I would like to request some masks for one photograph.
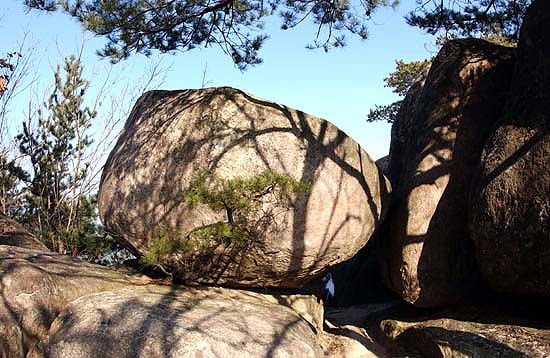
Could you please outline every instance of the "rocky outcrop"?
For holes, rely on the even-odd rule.
[[[97,292],[126,287],[141,278],[133,278],[120,274],[105,267],[91,264],[57,254],[22,248],[0,245],[0,357],[24,357],[27,351],[31,349],[42,339],[46,337],[51,323],[68,303],[82,296]]]
[[[293,310],[273,302],[271,296],[242,291],[214,288],[178,290],[170,287],[144,286],[96,294],[81,298],[69,304],[52,325],[49,338],[44,345],[46,355],[51,358],[76,357],[218,357],[323,357],[323,352],[311,327]]]
[[[467,230],[468,195],[472,178],[484,141],[501,110],[509,84],[509,77],[513,64],[513,49],[498,46],[481,40],[466,39],[447,42],[434,60],[424,84],[417,82],[405,100],[392,130],[389,173],[394,189],[392,204],[386,224],[389,237],[386,241],[387,261],[386,276],[391,288],[406,301],[418,306],[439,306],[456,301],[466,293],[475,275],[475,260]]]
[[[481,162],[481,175],[471,196],[472,204],[470,219],[470,232],[475,244],[479,265],[486,282],[499,291],[514,293],[550,296],[550,188],[550,80],[550,3],[546,1],[533,1],[524,20],[517,51],[518,57],[508,98],[494,132],[484,147]]]
[[[387,182],[374,163],[358,144],[329,122],[290,108],[258,98],[232,88],[213,88],[201,90],[170,91],[151,91],[140,98],[105,166],[99,193],[100,214],[105,225],[123,238],[137,254],[147,252],[164,228],[182,238],[195,228],[229,220],[230,213],[213,211],[205,205],[191,209],[184,200],[192,181],[202,172],[208,170],[221,178],[250,178],[270,170],[312,186],[305,192],[288,196],[284,205],[262,202],[261,211],[253,220],[258,220],[256,237],[238,248],[230,242],[209,244],[201,248],[193,247],[187,261],[176,253],[165,262],[180,278],[201,282],[250,287],[266,286],[295,287],[332,265],[350,258],[366,243],[379,222],[389,189]]]
[[[24,227],[14,220],[0,213],[0,245],[7,245],[39,250],[44,251],[49,251],[47,247],[24,228]]]
[[[361,348],[354,340],[323,332],[324,313],[323,304],[316,297],[304,295],[269,294],[219,288],[205,288],[150,284],[156,281],[140,275],[128,276],[107,268],[57,254],[0,245],[0,356],[9,358],[16,357],[119,357],[123,356],[142,357],[170,356],[177,357],[194,357],[199,354],[259,357],[263,356],[284,357],[290,356],[323,357],[325,352],[344,352],[342,357],[354,357],[346,352],[357,352]]]
[[[365,338],[375,343],[369,345],[372,351],[383,357],[424,357],[453,358],[476,357],[547,357],[550,350],[550,338],[548,306],[543,300],[539,302],[526,300],[520,303],[516,300],[496,295],[469,302],[463,302],[443,310],[425,310],[400,302],[367,305],[334,309],[329,309],[326,313],[326,325],[330,327],[334,324],[343,327],[365,327]]]
[[[470,357],[522,357],[545,358],[550,350],[550,335],[547,330],[506,324],[470,322],[447,318],[441,318],[419,322],[412,322],[393,320],[386,320],[381,322],[381,331],[386,333],[388,340],[387,345],[393,346],[394,355],[400,350],[410,354],[426,357],[455,358]]]

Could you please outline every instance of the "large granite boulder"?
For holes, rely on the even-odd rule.
[[[280,304],[271,296],[242,291],[216,288],[194,289],[178,289],[164,286],[144,286],[100,293],[80,298],[68,305],[51,326],[49,339],[44,342],[46,356],[52,358],[107,357],[176,357],[180,358],[193,357],[290,357],[319,358],[324,356],[322,348],[313,329],[300,315],[290,308]]]
[[[499,46],[477,39],[453,40],[444,45],[432,64],[424,84],[418,82],[407,96],[392,130],[389,173],[394,192],[390,212],[385,224],[389,236],[384,242],[387,267],[383,270],[390,287],[406,301],[418,306],[439,306],[458,300],[467,292],[475,276],[475,257],[467,228],[468,194],[473,174],[479,159],[483,143],[501,110],[509,84],[510,73],[514,62],[513,49]]]
[[[471,195],[472,203],[470,219],[470,232],[475,244],[478,261],[484,278],[494,289],[504,292],[550,296],[550,205],[550,3],[546,1],[534,1],[527,12],[523,24],[517,51],[518,56],[508,99],[494,132],[484,147],[481,162],[481,175]]]
[[[27,351],[34,348],[38,342],[46,337],[51,323],[68,303],[82,296],[97,292],[126,287],[143,279],[121,274],[105,267],[88,263],[62,255],[17,247],[0,245],[0,357],[24,357]]]
[[[419,102],[424,85],[429,72],[429,68],[419,74],[409,89],[400,107],[395,120],[391,128],[391,138],[390,149],[385,170],[394,192],[397,187],[404,187],[401,183],[403,173],[405,172],[410,160],[408,152],[414,150],[415,143],[413,135],[416,135],[416,119],[418,115],[417,111],[421,110],[421,105]]]
[[[103,224],[124,240],[137,255],[149,252],[160,236],[184,237],[194,230],[220,222],[230,222],[229,211],[214,211],[205,205],[190,208],[185,199],[192,182],[205,171],[225,180],[256,177],[269,170],[310,186],[308,190],[287,196],[276,204],[267,200],[260,202],[260,211],[247,220],[256,237],[238,245],[230,240],[194,244],[186,254],[175,252],[161,263],[180,278],[201,282],[240,286],[295,287],[333,265],[350,258],[365,245],[381,219],[389,188],[387,182],[374,163],[358,144],[329,122],[279,104],[264,100],[232,88],[212,88],[198,90],[148,92],[138,100],[115,147],[108,158],[102,177],[99,194],[99,209]]]
[[[0,245],[6,245],[15,246],[45,251],[49,251],[47,247],[42,242],[37,239],[21,225],[14,220],[0,213]]]

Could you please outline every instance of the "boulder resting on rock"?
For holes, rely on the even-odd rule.
[[[352,257],[365,245],[382,218],[390,189],[387,181],[367,154],[358,144],[329,122],[279,104],[255,97],[239,90],[225,87],[196,90],[148,92],[138,100],[115,147],[108,158],[102,177],[99,194],[99,210],[103,223],[116,234],[138,255],[152,251],[161,236],[167,246],[179,246],[173,241],[184,241],[187,252],[175,250],[161,260],[161,264],[184,280],[244,287],[296,287],[333,265]],[[254,202],[247,215],[236,216],[237,210],[225,201],[218,205],[219,211],[204,203],[191,207],[187,201],[193,182],[208,172],[210,189],[217,187],[241,188],[267,171],[282,181],[291,180],[306,185],[308,189],[295,193],[276,194],[276,185],[267,185],[264,193],[244,193],[239,197]],[[224,233],[221,238],[213,234],[192,243],[190,237],[205,228]],[[234,240],[235,232],[245,233],[246,240]],[[205,197],[209,194],[202,191],[197,196]]]

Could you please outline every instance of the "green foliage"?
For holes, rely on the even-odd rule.
[[[267,170],[251,178],[238,177],[231,179],[223,179],[209,171],[200,173],[192,182],[185,196],[186,203],[191,209],[203,204],[215,211],[225,211],[226,220],[198,227],[186,234],[176,233],[164,227],[160,232],[159,238],[152,241],[150,250],[141,257],[141,264],[158,267],[165,271],[163,263],[169,256],[178,255],[182,261],[187,259],[189,255],[197,250],[205,250],[220,245],[237,248],[252,244],[258,238],[259,230],[272,222],[273,218],[272,208],[279,207],[289,207],[290,195],[303,193],[311,190],[311,184],[298,181],[288,176],[269,170]],[[266,209],[266,204],[272,207]]]
[[[23,132],[17,136],[20,152],[29,162],[32,172],[25,188],[24,206],[19,217],[41,240],[53,250],[63,253],[78,254],[80,249],[89,250],[94,237],[99,237],[98,228],[96,224],[96,199],[81,191],[88,172],[88,164],[84,159],[84,150],[92,143],[86,134],[96,113],[83,105],[89,83],[82,78],[82,67],[79,59],[73,56],[65,59],[63,70],[58,65],[55,75],[55,86],[49,98],[37,112],[36,117],[28,118],[23,124]]]
[[[167,227],[163,227],[160,231],[158,239],[152,240],[150,248],[140,259],[140,263],[144,265],[163,269],[162,263],[165,258],[177,253],[186,253],[190,252],[192,248],[189,241],[185,238],[181,238]]]
[[[426,2],[417,0],[419,7],[405,18],[410,25],[426,30],[430,34],[456,35],[462,37],[490,37],[497,36],[505,38],[512,42],[517,42],[523,17],[532,0],[448,0],[437,2]]]
[[[72,229],[67,230],[66,237],[68,247],[72,242],[74,246],[68,251],[74,253],[93,261],[103,254],[111,252],[116,243],[112,237],[106,234],[102,226],[97,223],[97,195],[79,195],[74,214],[74,221]],[[70,207],[65,210],[70,213]]]
[[[266,197],[270,195],[278,201],[285,199],[288,194],[293,193],[307,192],[310,188],[310,184],[297,181],[290,177],[273,171],[267,170],[251,178],[244,178],[238,177],[231,179],[224,179],[220,178],[211,172],[206,172],[202,173],[191,183],[190,188],[185,197],[187,203],[191,208],[200,203],[208,205],[214,211],[226,210],[229,222],[233,222],[233,216],[239,213],[246,214],[260,205],[265,202]]]
[[[402,60],[396,60],[396,69],[383,80],[386,82],[385,86],[392,88],[392,91],[402,97],[406,95],[408,91],[422,73],[426,72],[429,68],[432,60],[427,60],[406,62]],[[371,110],[367,116],[367,122],[371,122],[384,120],[390,123],[394,122],[402,102],[402,100],[399,100],[388,105],[376,105],[374,110]]]
[[[288,176],[270,170],[266,170],[256,176],[249,178],[238,177],[230,179],[224,179],[219,177],[212,172],[204,172],[200,174],[193,180],[185,197],[187,205],[192,208],[200,204],[204,204],[214,211],[225,211],[227,221],[199,227],[191,232],[189,236],[201,242],[206,240],[221,243],[236,243],[254,239],[257,234],[256,230],[262,221],[268,221],[272,219],[270,213],[261,210],[265,204],[269,204],[273,207],[287,207],[290,194],[299,194],[311,190],[311,184],[298,181]]]
[[[29,180],[29,174],[13,159],[9,159],[7,153],[0,153],[0,212],[7,216],[14,217],[20,213],[22,206],[22,183]]]
[[[347,0],[272,0],[268,2],[261,0],[189,0],[185,1],[147,0],[24,0],[28,7],[49,11],[61,10],[76,18],[88,30],[107,37],[108,43],[99,54],[110,57],[114,62],[127,57],[134,52],[150,55],[151,51],[172,52],[176,50],[188,51],[200,46],[208,47],[213,45],[218,46],[233,59],[234,63],[241,69],[261,63],[258,52],[268,36],[263,31],[263,19],[277,13],[282,20],[282,29],[293,28],[308,18],[319,27],[313,42],[309,47],[328,49],[343,46],[346,41],[346,34],[356,35],[363,39],[367,37],[367,22],[372,12],[383,6],[395,6],[398,1],[378,0],[362,1],[360,8]]]
[[[370,123],[380,121],[385,121],[389,123],[393,123],[396,120],[399,109],[403,101],[399,100],[387,105],[375,105],[375,108],[370,110],[367,116],[366,122]]]
[[[420,74],[426,71],[430,67],[432,60],[427,60],[406,62],[402,60],[396,60],[396,67],[395,71],[389,74],[390,75],[383,80],[387,83],[385,86],[393,89],[392,91],[397,94],[404,97],[410,88],[418,78]]]
[[[512,40],[508,37],[500,35],[494,35],[492,36],[483,36],[481,37],[482,39],[492,43],[500,46],[511,47],[517,47],[517,42],[514,40]]]
[[[258,52],[268,36],[263,31],[263,19],[277,13],[282,21],[281,29],[293,28],[308,19],[319,27],[309,48],[322,48],[326,51],[334,47],[340,47],[346,45],[346,35],[351,34],[363,39],[368,37],[367,26],[372,14],[379,8],[399,5],[399,0],[367,0],[356,2],[349,0],[273,0],[267,2],[260,0],[183,0],[24,0],[27,7],[50,11],[61,10],[76,18],[88,30],[107,37],[108,43],[100,53],[116,62],[135,52],[149,55],[151,51],[172,52],[177,50],[188,51],[200,46],[219,46],[234,62],[241,69],[261,63]],[[482,36],[502,36],[512,41],[517,41],[522,18],[531,0],[450,0],[432,1],[416,0],[417,8],[405,17],[408,23],[435,35]]]
[[[250,237],[249,232],[243,228],[241,226],[224,222],[217,222],[217,223],[202,226],[192,231],[188,236],[188,238],[197,245],[204,248],[210,246],[211,243],[222,243],[227,245],[234,244],[240,244]]]
[[[415,61],[407,62],[400,60],[396,60],[396,69],[392,72],[384,79],[386,87],[390,87],[394,93],[398,94],[400,97],[404,97],[421,74],[427,72],[433,59],[427,59],[422,61]],[[451,39],[466,35],[470,36],[475,35],[485,40],[501,46],[514,47],[516,46],[517,37],[515,31],[519,31],[519,27],[510,28],[511,25],[498,31],[472,31],[467,33],[454,27],[436,40],[436,45],[441,46],[446,42]],[[375,109],[371,109],[367,117],[367,122],[386,121],[389,123],[394,123],[403,100],[398,100],[388,105],[375,105]],[[524,7],[523,6],[517,10],[523,15]]]

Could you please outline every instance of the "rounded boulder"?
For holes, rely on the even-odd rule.
[[[389,191],[388,183],[366,152],[353,140],[331,123],[285,106],[255,97],[239,90],[224,87],[198,90],[154,91],[144,94],[137,102],[115,147],[108,158],[101,180],[99,195],[99,210],[103,223],[138,255],[157,253],[161,265],[183,279],[197,282],[246,287],[296,287],[329,267],[352,257],[365,245],[380,221]],[[263,191],[246,191],[262,183],[268,183]],[[198,203],[191,205],[193,198],[199,198]],[[288,189],[277,192],[276,186]],[[291,191],[299,185],[303,190]]]
[[[518,294],[550,296],[550,188],[550,95],[548,91],[550,84],[550,4],[546,1],[533,1],[524,19],[517,51],[518,60],[512,75],[512,83],[506,103],[492,135],[485,144],[481,161],[481,173],[471,194],[472,203],[470,211],[469,225],[471,236],[475,243],[477,258],[485,281],[497,291]]]

